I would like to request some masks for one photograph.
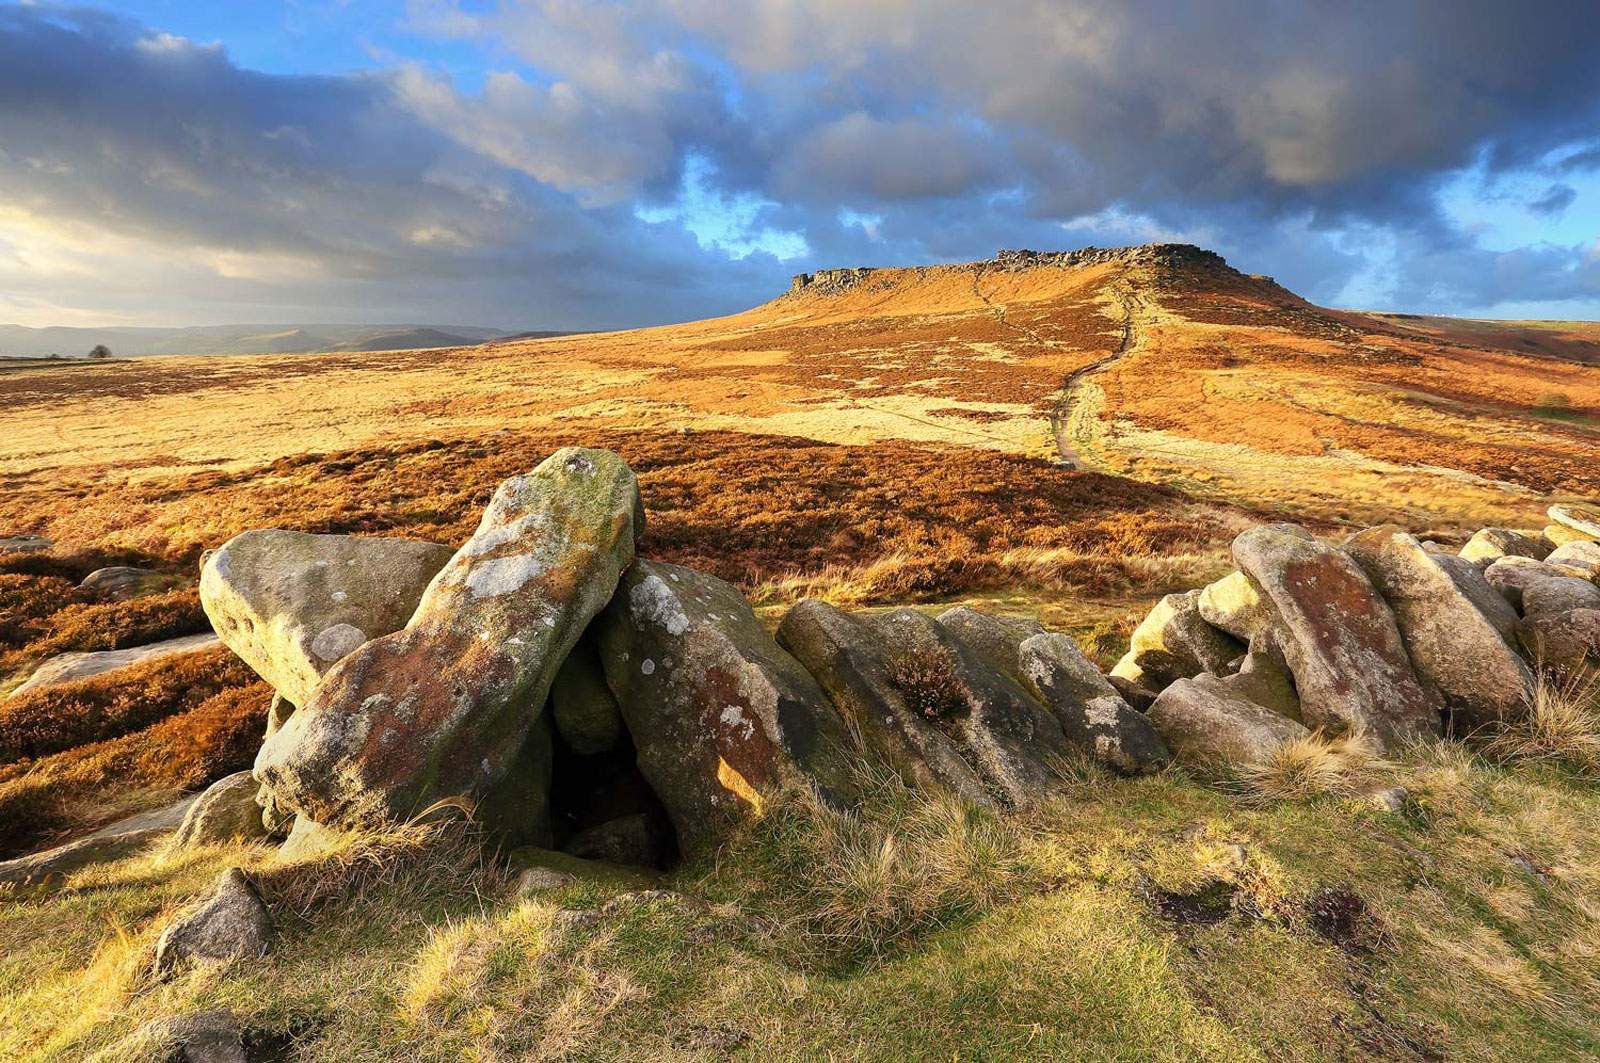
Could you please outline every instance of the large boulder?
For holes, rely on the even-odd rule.
[[[1507,556],[1490,563],[1483,571],[1485,579],[1513,609],[1521,612],[1523,591],[1532,583],[1546,578],[1570,576],[1570,572],[1542,562],[1523,557]]]
[[[1301,710],[1293,679],[1273,631],[1266,631],[1251,639],[1249,647],[1237,671],[1221,679],[1222,684],[1236,694],[1265,708],[1301,723]]]
[[[915,610],[902,607],[867,619],[883,646],[891,683],[912,706],[951,739],[991,790],[1009,805],[1025,805],[1061,788],[1059,765],[1071,750],[1057,719],[1009,677],[945,631],[935,620]]]
[[[270,951],[275,937],[275,928],[270,914],[255,887],[239,868],[230,868],[220,875],[210,896],[195,909],[170,924],[158,938],[155,955],[155,969],[158,976],[168,977],[186,962],[225,962],[263,957]]]
[[[1576,677],[1591,669],[1600,668],[1600,609],[1577,609],[1562,613],[1549,613],[1524,619],[1519,629],[1519,638],[1526,650],[1546,667],[1563,674]]]
[[[1003,619],[964,606],[939,614],[939,625],[1021,686],[1053,713],[1068,740],[1093,754],[1097,760],[1122,773],[1133,774],[1160,767],[1172,758],[1169,751],[1146,719],[1132,707],[1068,636],[1047,632],[1036,622]]]
[[[222,640],[292,705],[306,704],[320,680],[340,659],[371,639],[397,631],[408,623],[427,585],[452,556],[450,547],[417,540],[316,534],[282,530],[252,530],[236,536],[205,558],[198,587],[203,607]]]
[[[1242,533],[1233,542],[1234,559],[1274,606],[1274,636],[1294,677],[1305,724],[1335,734],[1362,730],[1388,749],[1411,739],[1439,733],[1439,699],[1424,688],[1414,672],[1395,618],[1359,565],[1344,552],[1289,524],[1262,525]]]
[[[264,838],[268,835],[256,797],[259,786],[249,771],[241,771],[218,780],[205,790],[190,807],[170,844],[170,851],[175,852],[198,846]]]
[[[1158,696],[1148,716],[1181,763],[1204,765],[1248,766],[1262,762],[1282,745],[1311,734],[1303,725],[1245,698],[1213,674],[1175,681]]]
[[[744,821],[761,814],[769,794],[783,785],[810,785],[828,802],[842,802],[851,789],[851,740],[841,717],[809,673],[771,638],[737,588],[715,577],[671,564],[638,559],[623,578],[612,601],[594,627],[605,675],[636,746],[638,766],[667,810],[682,849],[692,854],[713,847]]]
[[[1507,601],[1502,593],[1487,580],[1484,568],[1454,554],[1434,555],[1433,560],[1449,577],[1457,590],[1508,643],[1514,642],[1519,613]]]
[[[434,579],[405,629],[367,643],[336,664],[311,697],[261,749],[254,772],[282,805],[336,828],[360,819],[404,820],[444,798],[464,798],[476,804],[481,819],[512,842],[546,838],[549,824],[543,821],[549,784],[550,735],[543,709],[556,672],[585,628],[611,598],[622,573],[632,561],[644,518],[636,478],[619,456],[606,451],[567,448],[498,488],[473,535]]]
[[[594,631],[593,627],[579,641],[557,672],[550,694],[552,722],[556,732],[575,753],[586,756],[607,752],[617,747],[625,731],[621,710],[608,684],[599,658]]]
[[[896,673],[882,639],[870,623],[822,601],[806,599],[789,609],[778,629],[777,640],[816,679],[871,757],[897,773],[910,786],[926,789],[944,788],[971,802],[991,806],[998,803],[956,739],[913,705],[892,679]]]
[[[1549,507],[1547,513],[1550,520],[1581,538],[1600,542],[1600,509],[1585,506],[1556,504]]]
[[[1472,536],[1459,552],[1460,557],[1480,565],[1486,565],[1505,556],[1518,556],[1541,560],[1551,549],[1537,537],[1507,528],[1484,528]]]
[[[1545,559],[1546,564],[1560,568],[1572,570],[1566,574],[1578,575],[1591,580],[1600,579],[1600,543],[1588,540],[1576,540],[1555,548]]]
[[[220,642],[214,634],[206,632],[123,649],[99,651],[79,651],[60,654],[50,658],[38,667],[27,680],[12,691],[12,696],[87,679],[103,676],[160,659],[208,651],[218,646]]]
[[[1128,652],[1113,669],[1113,674],[1159,689],[1174,680],[1206,672],[1219,673],[1243,652],[1244,645],[1204,620],[1198,608],[1201,590],[1164,596],[1132,633]]]
[[[1344,549],[1361,566],[1391,608],[1412,665],[1422,679],[1440,692],[1457,722],[1470,730],[1522,716],[1533,676],[1522,660],[1507,642],[1500,629],[1513,630],[1516,620],[1506,603],[1469,561],[1428,553],[1414,537],[1393,524],[1365,530],[1348,538]],[[1499,626],[1482,613],[1480,604],[1505,614]],[[1470,594],[1462,590],[1461,583],[1474,587]],[[1456,571],[1447,567],[1452,559],[1459,567]]]
[[[1201,589],[1196,605],[1201,618],[1214,627],[1246,643],[1272,628],[1277,618],[1272,604],[1258,584],[1244,572],[1236,571]]]
[[[1529,582],[1523,589],[1521,597],[1524,616],[1531,619],[1539,616],[1566,612],[1574,609],[1600,609],[1600,586],[1587,580],[1571,576],[1547,576]]]

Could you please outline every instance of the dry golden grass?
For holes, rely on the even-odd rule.
[[[1325,796],[1351,797],[1368,790],[1395,767],[1383,758],[1375,742],[1366,736],[1354,733],[1331,737],[1316,733],[1281,744],[1263,760],[1240,769],[1241,782],[1253,796],[1266,801],[1302,800]]]
[[[1600,674],[1592,672],[1562,677],[1541,670],[1529,695],[1526,715],[1490,737],[1483,747],[1484,753],[1498,762],[1512,764],[1548,763],[1560,766],[1590,777],[1600,777]]]

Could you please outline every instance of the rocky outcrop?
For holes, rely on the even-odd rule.
[[[162,591],[169,587],[173,581],[160,573],[147,569],[129,566],[112,566],[93,570],[79,584],[80,588],[107,599],[122,600]]]
[[[1342,551],[1291,525],[1264,525],[1242,533],[1233,543],[1234,559],[1273,605],[1273,635],[1294,677],[1304,723],[1331,733],[1364,732],[1387,748],[1439,732],[1439,699],[1426,691],[1415,674],[1393,613],[1357,563]]]
[[[1505,556],[1517,556],[1540,560],[1550,552],[1551,547],[1538,538],[1511,529],[1499,528],[1485,528],[1474,534],[1460,551],[1460,557],[1484,566]]]
[[[215,634],[203,633],[165,640],[161,642],[115,650],[74,652],[59,654],[40,665],[29,678],[12,692],[12,696],[109,674],[164,658],[207,651],[220,645]]]
[[[667,809],[684,852],[703,852],[749,818],[760,815],[769,796],[784,784],[812,786],[826,801],[841,802],[851,789],[851,739],[836,710],[807,671],[766,632],[740,592],[722,580],[683,567],[641,559],[633,564],[594,630],[607,681],[636,746],[639,768]]]
[[[1303,725],[1248,700],[1215,676],[1205,675],[1175,681],[1158,696],[1149,713],[1150,720],[1180,761],[1187,764],[1245,766],[1261,763],[1282,745],[1311,734]]]
[[[197,908],[170,924],[159,937],[155,953],[155,971],[159,978],[171,977],[183,964],[195,962],[219,963],[264,957],[271,950],[276,929],[267,909],[255,887],[239,868],[230,868],[219,877],[210,896]]]
[[[61,883],[73,873],[94,865],[122,859],[149,847],[169,835],[179,827],[196,799],[188,797],[165,807],[125,818],[77,839],[47,850],[0,862],[0,888],[48,889]]]
[[[200,599],[215,629],[231,649],[293,705],[305,704],[324,675],[341,659],[371,639],[398,631],[409,621],[430,581],[452,556],[450,547],[408,539],[321,535],[279,530],[257,530],[240,533],[206,558],[200,578]]]
[[[1458,728],[1474,729],[1520,717],[1533,682],[1532,674],[1501,633],[1515,629],[1516,616],[1472,564],[1425,551],[1416,539],[1393,525],[1368,529],[1347,539],[1344,546],[1369,577],[1393,613],[1410,662],[1422,680],[1440,692]],[[1506,614],[1498,626],[1485,614],[1485,608]],[[1460,567],[1451,570],[1450,561],[1457,560]]]
[[[508,839],[537,841],[549,831],[537,815],[549,784],[549,728],[542,712],[555,674],[589,622],[606,604],[632,558],[644,517],[634,474],[615,453],[570,447],[557,452],[530,473],[500,485],[474,534],[429,585],[405,629],[365,644],[338,663],[289,721],[262,747],[254,772],[281,804],[331,827],[367,818],[404,820],[444,797],[473,801],[485,822]]]
[[[256,800],[258,785],[249,771],[242,771],[219,780],[206,789],[192,804],[172,840],[169,851],[176,852],[197,846],[263,838],[269,835]]]
[[[1158,691],[1174,680],[1204,673],[1220,673],[1244,651],[1244,645],[1204,619],[1199,608],[1202,591],[1166,595],[1133,632],[1128,652],[1113,669],[1113,674]]]

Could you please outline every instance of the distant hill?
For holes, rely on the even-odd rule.
[[[60,357],[84,357],[97,344],[105,344],[117,357],[167,355],[228,355],[407,349],[467,346],[505,337],[505,331],[478,326],[293,324],[283,325],[244,324],[219,326],[74,328],[0,325],[0,358]]]

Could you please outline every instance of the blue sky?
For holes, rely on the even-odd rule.
[[[632,0],[298,0],[291,2],[0,3],[0,320],[33,325],[422,320],[542,328],[638,325],[734,311],[776,295],[791,273],[830,265],[925,263],[986,257],[1001,247],[1051,248],[1175,239],[1201,243],[1324,304],[1487,316],[1600,318],[1600,25],[1591,2],[1220,0],[1182,7],[1152,0]]]

